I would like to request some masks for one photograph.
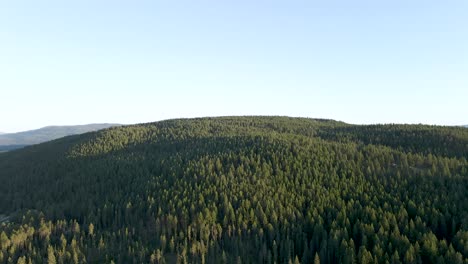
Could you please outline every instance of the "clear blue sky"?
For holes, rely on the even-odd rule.
[[[103,122],[136,123],[183,117],[231,115],[280,115],[327,118],[353,123],[419,123],[453,125],[468,123],[468,1],[397,0],[285,1],[175,1],[28,1],[17,0],[0,2],[0,131],[11,132],[51,125],[65,125]]]

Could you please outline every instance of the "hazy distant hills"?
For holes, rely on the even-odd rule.
[[[22,147],[29,145],[36,144],[52,140],[66,136],[85,133],[115,126],[120,126],[117,124],[111,124],[105,123],[103,124],[93,124],[70,126],[49,126],[39,129],[15,133],[0,133],[0,151],[10,150]]]

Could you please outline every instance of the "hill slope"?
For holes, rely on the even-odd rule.
[[[87,132],[94,131],[114,126],[118,126],[118,124],[87,124],[89,125],[66,126],[50,126],[34,130],[27,131],[15,133],[0,133],[0,150],[4,149],[7,150],[13,149],[21,147],[28,145],[36,144],[52,140],[66,136],[85,133]]]
[[[6,153],[0,154],[0,217],[5,222],[0,228],[0,263],[28,260],[37,263],[54,260],[58,262],[119,263],[240,263],[314,263],[368,263],[375,262],[434,263],[438,262],[461,263],[468,257],[468,131],[463,128],[394,125],[374,126],[355,126],[328,120],[279,117],[224,117],[177,120],[114,128],[68,137]]]

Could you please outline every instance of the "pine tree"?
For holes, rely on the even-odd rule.
[[[56,264],[57,262],[56,263],[56,258],[55,256],[53,247],[49,245],[47,251],[47,258],[48,264]]]
[[[321,262],[320,263],[320,258],[318,254],[319,253],[316,253],[314,259],[314,264],[320,264]]]

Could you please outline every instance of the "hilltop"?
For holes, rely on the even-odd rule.
[[[21,261],[79,263],[310,263],[318,261],[322,263],[462,263],[467,260],[468,222],[468,132],[465,128],[416,125],[375,125],[357,126],[331,120],[282,117],[221,117],[171,120],[152,123],[117,127],[63,138],[0,154],[0,217],[4,222],[0,227],[0,263]]]

